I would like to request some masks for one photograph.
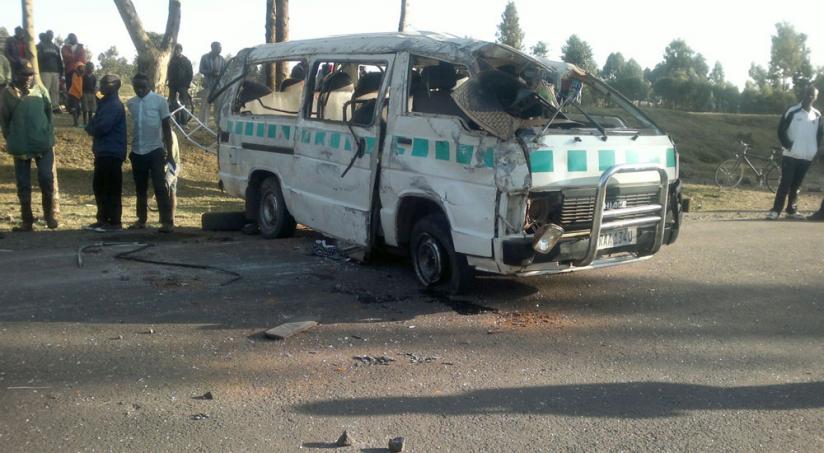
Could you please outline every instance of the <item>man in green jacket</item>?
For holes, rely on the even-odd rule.
[[[21,206],[21,224],[13,231],[32,231],[34,220],[31,203],[31,161],[36,160],[38,180],[42,195],[42,202],[44,217],[49,228],[53,229],[58,228],[56,194],[55,195],[56,177],[53,170],[54,158],[54,134],[50,101],[47,91],[41,85],[34,85],[34,70],[30,61],[23,59],[15,71],[13,83],[0,94],[0,126],[6,142],[6,150],[14,159],[15,174],[18,196]]]

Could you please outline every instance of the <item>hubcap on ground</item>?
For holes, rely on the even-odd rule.
[[[421,281],[427,285],[438,283],[441,279],[443,274],[443,266],[442,251],[440,246],[436,240],[430,234],[424,234],[418,244],[416,251],[416,272]]]

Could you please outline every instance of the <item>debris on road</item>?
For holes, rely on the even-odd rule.
[[[209,415],[208,415],[204,413],[197,413],[199,414],[194,414],[189,417],[191,418],[189,419],[198,421],[199,420],[205,420],[210,418]]]
[[[123,335],[118,335],[118,336],[110,338],[110,340],[122,340],[124,339]]]
[[[401,353],[401,355],[408,357],[410,363],[414,364],[429,363],[433,362],[441,358],[440,357],[434,356],[428,357],[430,356],[419,356],[413,353]]]
[[[279,340],[282,340],[301,332],[311,329],[319,324],[315,321],[305,321],[303,322],[296,322],[283,324],[270,329],[264,332],[264,335],[268,338]]]
[[[149,328],[147,331],[143,332],[144,334],[151,335],[156,333],[156,332],[153,328]]]
[[[355,356],[352,358],[360,363],[358,365],[362,364],[366,366],[377,365],[389,365],[390,363],[395,361],[395,359],[385,356],[375,357],[367,355],[361,356]]]
[[[338,248],[335,245],[327,244],[326,240],[316,240],[313,245],[312,249],[312,253],[316,256],[327,258],[337,261],[347,260],[348,258],[339,252]]]
[[[355,441],[346,429],[343,432],[337,440],[335,444],[338,447],[348,447],[354,445]]]
[[[209,391],[204,394],[199,396],[192,397],[194,398],[192,399],[201,400],[212,400],[214,399],[213,394]]]
[[[390,439],[388,444],[388,448],[390,452],[396,453],[404,451],[404,445],[405,441],[403,437],[395,437],[397,438]]]

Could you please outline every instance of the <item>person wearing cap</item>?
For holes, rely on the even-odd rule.
[[[208,96],[218,81],[220,74],[226,63],[224,58],[220,55],[222,48],[220,42],[213,42],[211,45],[211,51],[201,57],[199,68],[199,72],[204,76],[204,88],[202,93],[201,106],[201,120],[204,124],[208,124],[208,118],[210,109],[208,101]]]
[[[119,76],[108,74],[100,79],[100,91],[103,96],[98,103],[96,112],[86,126],[86,132],[93,137],[92,149],[94,156],[93,190],[97,207],[96,221],[87,228],[97,231],[120,230],[122,226],[122,165],[126,157],[127,149],[127,126],[125,108],[119,98],[118,91],[122,85]]]
[[[78,42],[77,36],[73,33],[69,33],[61,50],[61,55],[63,59],[65,72],[65,87],[67,91],[71,89],[72,79],[75,69],[78,64],[85,64],[87,60],[86,57],[86,51],[83,45]]]
[[[127,101],[127,106],[132,118],[132,147],[129,155],[135,184],[137,220],[129,229],[142,229],[146,228],[148,206],[147,202],[148,181],[151,177],[158,208],[161,224],[160,233],[169,233],[173,231],[174,221],[171,210],[168,189],[165,183],[166,167],[168,163],[173,164],[171,119],[166,99],[151,90],[148,78],[142,74],[138,74],[131,80],[136,96]]]
[[[179,43],[174,46],[174,51],[167,68],[167,82],[169,93],[168,97],[170,109],[175,110],[181,105],[191,108],[191,98],[189,94],[189,90],[193,77],[193,67],[191,61],[182,54],[183,47]],[[181,111],[176,117],[177,123],[184,124],[189,120],[185,113]]]
[[[0,127],[6,142],[6,150],[14,159],[15,176],[18,195],[21,207],[21,223],[13,231],[32,231],[34,222],[31,192],[31,165],[33,159],[36,163],[39,186],[41,191],[43,212],[48,228],[54,229],[59,226],[57,217],[56,178],[54,170],[54,132],[51,105],[48,93],[42,86],[34,84],[34,69],[30,61],[23,59],[16,70],[13,83],[0,94]]]
[[[53,42],[53,32],[49,30],[44,33],[40,34],[40,42],[37,46],[37,53],[39,70],[42,83],[47,88],[52,104],[52,108],[55,113],[59,111],[59,82],[63,69],[63,63],[60,50]]]

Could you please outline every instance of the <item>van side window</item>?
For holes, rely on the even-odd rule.
[[[373,123],[376,107],[379,103],[377,99],[386,73],[386,63],[358,62],[341,62],[329,61],[316,63],[312,70],[312,76],[309,83],[314,89],[311,99],[307,93],[307,101],[306,118],[338,122],[350,122],[354,124],[367,126]]]
[[[435,59],[413,55],[410,59],[410,64],[408,82],[408,93],[407,112],[436,115],[445,115],[458,117],[468,126],[473,129],[480,129],[458,106],[451,96],[452,91],[469,79],[469,73],[466,67]]]
[[[269,115],[295,117],[299,113],[305,81],[306,65],[303,60],[285,60],[246,66],[246,77],[241,82],[237,97],[233,106],[233,111],[242,115]],[[283,70],[283,75],[277,76],[278,69]],[[279,84],[277,79],[282,79]]]

